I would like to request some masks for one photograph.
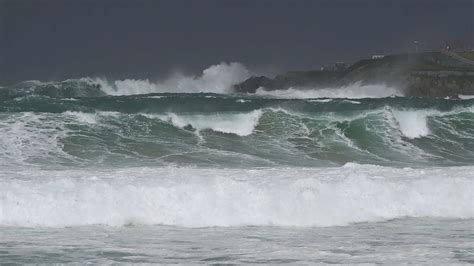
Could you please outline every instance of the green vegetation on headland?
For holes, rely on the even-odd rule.
[[[326,88],[346,86],[358,82],[362,85],[383,84],[387,86],[396,87],[402,90],[406,96],[431,97],[455,97],[461,94],[474,94],[474,51],[456,53],[450,52],[430,52],[411,54],[389,55],[379,58],[361,60],[346,68],[341,69],[301,71],[293,71],[271,78],[263,76],[250,78],[243,82],[234,86],[234,90],[238,92],[253,93],[259,88],[267,90],[278,90],[292,88]]]

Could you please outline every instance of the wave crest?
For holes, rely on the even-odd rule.
[[[260,110],[256,110],[249,113],[224,114],[220,113],[210,114],[205,115],[201,114],[180,115],[173,113],[169,113],[165,115],[155,115],[145,114],[145,116],[152,118],[156,117],[166,122],[170,122],[176,127],[184,129],[188,128],[191,130],[202,130],[209,129],[218,132],[234,134],[241,136],[247,136],[253,133],[255,127],[258,123],[263,111]]]

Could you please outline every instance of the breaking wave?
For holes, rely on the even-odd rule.
[[[138,168],[108,171],[86,170],[52,171],[21,171],[17,173],[1,173],[2,183],[0,187],[0,226],[46,226],[57,227],[101,224],[116,226],[135,224],[160,224],[191,227],[262,225],[283,226],[333,226],[359,222],[371,222],[404,217],[474,218],[474,197],[472,192],[474,184],[473,167],[434,169],[398,169],[350,164],[340,168],[328,168],[323,170],[302,168],[292,169],[233,170],[215,169],[169,168]],[[36,179],[27,179],[34,174]]]
[[[462,219],[474,219],[473,193],[474,131],[474,99],[425,99],[400,97],[347,99],[290,99],[257,95],[201,93],[159,93],[136,95],[161,89],[152,85],[135,90],[131,84],[114,84],[107,93],[132,95],[106,95],[102,86],[90,85],[88,80],[73,80],[56,84],[32,82],[19,85],[18,89],[0,88],[0,226],[47,226],[56,227],[100,224],[118,226],[134,224],[161,224],[191,227],[256,225],[293,226],[329,226],[378,221],[403,217],[436,217]],[[198,84],[219,84],[213,88],[223,88],[232,82],[221,82],[211,78],[214,70],[192,80]]]
[[[104,78],[85,78],[68,80],[57,82],[26,81],[7,88],[0,88],[0,97],[3,96],[17,97],[29,95],[41,95],[58,98],[81,97],[97,97],[109,95],[119,96],[120,95],[135,95],[157,93],[218,93],[223,94],[232,92],[231,86],[243,81],[251,76],[251,72],[239,63],[233,62],[231,63],[221,63],[217,65],[213,65],[203,71],[200,76],[191,76],[177,73],[162,81],[153,82],[147,79],[142,80],[136,79],[128,79],[111,81]]]
[[[399,128],[403,135],[407,137],[412,139],[426,136],[430,134],[430,130],[429,130],[427,117],[429,114],[429,112],[421,111],[394,111],[393,113],[397,122],[398,122]]]
[[[470,101],[434,100],[429,106],[424,100],[418,108],[418,99],[364,99],[352,101],[334,99],[330,101],[282,100],[255,98],[225,97],[214,95],[162,95],[155,96],[79,99],[73,101],[38,98],[8,101],[0,108],[0,125],[0,166],[47,165],[54,161],[54,166],[116,166],[177,165],[237,167],[303,166],[310,167],[340,166],[350,162],[391,166],[440,166],[471,165],[474,160],[474,111]]]
[[[181,74],[176,74],[164,81],[154,83],[147,80],[137,80],[133,79],[119,80],[111,82],[103,79],[95,79],[95,82],[101,85],[102,90],[109,95],[123,95],[144,94],[169,92],[176,93],[198,93],[202,92],[221,93],[230,93],[232,85],[236,84],[243,81],[251,76],[250,71],[245,68],[242,64],[234,62],[232,63],[223,63],[211,66],[203,71],[202,76],[188,76]]]
[[[8,97],[13,98],[31,95],[38,95],[56,98],[100,97],[109,95],[113,96],[136,95],[163,93],[201,93],[234,94],[233,85],[243,82],[253,74],[242,64],[236,62],[224,63],[210,66],[197,76],[187,75],[176,73],[163,80],[155,81],[147,79],[135,79],[113,80],[102,78],[87,77],[79,79],[72,79],[56,82],[25,81],[9,87],[0,87],[0,97]],[[327,98],[350,98],[354,99],[365,98],[380,98],[404,95],[399,89],[381,84],[377,85],[361,85],[361,83],[355,83],[351,85],[338,88],[291,88],[284,90],[268,90],[264,88],[260,88],[256,91],[255,95],[288,99]]]
[[[382,85],[361,85],[359,82],[348,86],[337,88],[322,88],[318,89],[304,88],[291,88],[284,90],[267,90],[264,88],[257,89],[256,94],[259,95],[293,99],[320,98],[348,98],[352,99],[367,98],[380,98],[396,96],[403,96],[403,93],[399,89]]]
[[[203,130],[207,129],[222,133],[235,134],[241,136],[247,136],[253,133],[256,126],[262,113],[261,110],[256,110],[249,113],[227,114],[211,114],[203,115],[205,114],[189,115],[180,115],[173,113],[168,113],[164,115],[154,115],[146,114],[144,115],[150,118],[158,118],[164,121],[172,123],[176,127],[189,130]]]
[[[467,100],[474,99],[474,95],[459,95],[457,96],[461,99]]]

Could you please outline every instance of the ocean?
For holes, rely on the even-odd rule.
[[[236,94],[216,88],[227,87],[219,80],[209,83],[205,72],[203,78],[157,85],[147,81],[128,80],[113,83],[102,80],[82,79],[48,83],[31,81],[0,88],[0,263],[178,263],[182,264],[261,263],[365,263],[466,264],[474,262],[474,99],[429,99],[404,97],[394,89],[375,85],[322,90],[259,91],[255,94]],[[207,75],[223,75],[210,70]],[[210,89],[200,93],[202,86]]]

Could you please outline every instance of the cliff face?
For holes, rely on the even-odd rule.
[[[292,88],[326,88],[346,86],[358,82],[364,85],[383,84],[401,89],[407,96],[430,97],[438,97],[455,96],[459,94],[474,94],[474,65],[459,60],[447,54],[438,52],[416,54],[396,55],[386,56],[380,59],[368,60],[360,60],[347,69],[340,71],[295,71],[280,75],[272,79],[265,77],[252,77],[241,83],[234,86],[234,90],[238,92],[253,93],[259,88],[263,87],[267,90],[278,90]]]

